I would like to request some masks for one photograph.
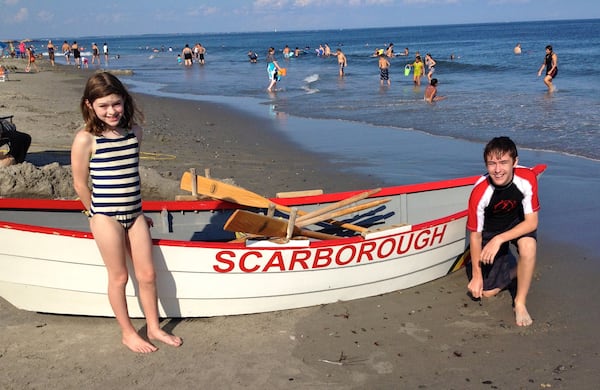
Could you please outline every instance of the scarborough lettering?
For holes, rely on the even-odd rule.
[[[220,273],[239,272],[245,273],[294,271],[335,267],[340,267],[367,262],[389,259],[425,249],[441,243],[446,232],[447,225],[441,225],[433,228],[380,239],[339,246],[310,249],[282,250],[226,250],[220,251],[215,255],[216,264],[212,266],[215,271]]]

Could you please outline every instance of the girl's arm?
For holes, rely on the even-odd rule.
[[[86,210],[90,211],[91,203],[91,191],[89,187],[89,161],[92,153],[93,137],[90,133],[82,129],[76,135],[71,148],[71,160],[74,188],[80,200],[83,204]]]

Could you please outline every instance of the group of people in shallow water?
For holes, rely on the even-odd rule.
[[[425,100],[431,102],[443,99],[443,97],[437,95],[437,79],[433,79],[432,76],[435,71],[436,62],[429,52],[426,55],[424,64],[418,51],[416,52],[415,61],[405,66],[413,69],[413,81],[416,86],[420,86],[422,76],[426,74],[429,84],[425,96]],[[380,72],[380,81],[381,85],[391,85],[389,73],[389,69],[391,65],[389,59],[398,56],[409,56],[409,49],[405,48],[401,54],[395,54],[393,48],[393,43],[390,43],[386,49],[375,49],[374,57],[378,57],[378,65]],[[275,58],[275,49],[270,47],[266,58],[269,83],[267,91],[272,92],[280,78],[282,69]],[[343,51],[339,47],[333,54],[328,44],[322,44],[315,51],[317,56],[321,56],[328,57],[332,56],[336,57],[338,64],[339,77],[344,77],[347,64],[347,58]],[[284,58],[288,58],[292,56],[298,57],[298,47],[293,53],[287,44],[282,51]],[[251,63],[258,63],[258,56],[255,51],[249,50],[248,56]],[[427,66],[427,72],[424,71]]]
[[[65,40],[61,46],[61,50],[65,58],[67,64],[71,65],[71,56],[73,56],[74,64],[78,68],[89,68],[89,63],[87,57],[81,55],[85,48],[80,46],[76,40],[71,45]],[[94,42],[91,45],[91,52],[92,54],[91,65],[101,65],[100,47]],[[56,48],[50,39],[47,45],[48,55],[52,65],[54,66],[55,54]],[[104,58],[105,66],[108,66],[109,56],[108,45],[105,41],[102,47],[102,51]]]
[[[425,54],[424,61],[418,50],[413,62],[407,63],[404,68],[405,76],[413,72],[413,84],[417,87],[421,87],[421,79],[426,75],[428,83],[424,95],[424,100],[430,103],[445,99],[445,97],[437,95],[438,79],[433,77],[436,70],[437,62],[429,52]],[[396,57],[409,57],[409,51],[408,46],[399,54],[394,53],[394,43],[389,43],[385,49],[376,48],[372,56],[378,58],[380,85],[391,85],[390,70],[391,64],[390,60]],[[538,77],[546,67],[544,82],[552,93],[555,89],[551,81],[557,76],[557,55],[553,51],[549,44],[546,48],[546,57],[538,72]],[[266,91],[273,92],[284,71],[277,61],[275,55],[275,49],[270,46],[265,60],[267,64],[267,72],[269,83]],[[200,64],[204,64],[204,56],[207,49],[198,43],[192,49],[187,43],[178,58],[178,62],[183,62],[185,66],[191,66],[194,61]],[[343,51],[339,47],[333,54],[328,44],[322,44],[315,50],[316,56],[336,57],[338,64],[339,77],[344,77],[348,61]],[[301,50],[297,47],[293,50],[286,44],[281,51],[284,58],[298,57],[302,54],[307,53],[306,49]],[[250,63],[257,63],[259,56],[255,51],[249,50],[247,54]],[[514,49],[514,54],[521,54],[521,46],[518,42]],[[449,59],[453,60],[457,57],[452,54]]]
[[[425,75],[428,81],[424,96],[424,100],[430,103],[445,99],[445,96],[437,96],[437,89],[438,79],[433,77],[436,69],[437,62],[430,53],[426,53],[424,62],[417,50],[414,62],[406,64],[405,69],[405,75],[409,74],[412,69],[413,75],[413,82],[416,87],[421,86],[421,78]],[[391,81],[389,71],[391,64],[389,59],[400,56],[406,57],[410,54],[407,46],[401,54],[395,54],[393,43],[390,43],[385,50],[377,48],[372,56],[378,58],[378,65],[380,73],[380,83],[383,87],[384,84],[391,85]],[[551,45],[547,45],[545,49],[546,53],[544,61],[538,71],[540,77],[545,68],[544,82],[550,92],[554,92],[556,89],[552,82],[558,72],[558,58]],[[274,49],[270,48],[269,54],[267,58],[268,68],[268,72],[270,83],[267,89],[271,92],[278,79],[276,70],[279,66],[274,58]],[[347,58],[339,47],[334,55],[337,57],[339,68],[339,76],[342,77],[345,75],[344,71],[347,65]],[[318,56],[324,55],[329,57],[331,52],[328,45],[321,45],[316,51]],[[522,51],[520,43],[517,43],[514,49],[515,55],[520,55]],[[249,51],[250,62],[256,62],[257,58],[256,53]],[[453,60],[457,57],[452,53],[449,59]],[[284,51],[284,57],[286,49],[290,48],[286,45]]]
[[[189,45],[190,44],[186,44],[182,51],[181,55],[178,55],[178,62],[181,63],[183,57],[183,62],[184,66],[190,67],[195,62],[201,65],[205,65],[205,60],[206,48],[199,43],[196,43],[192,49]]]

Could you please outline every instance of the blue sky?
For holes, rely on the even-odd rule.
[[[290,30],[403,26],[571,19],[600,18],[600,2],[596,0],[204,0],[117,0],[0,0],[0,39],[25,38],[68,37],[95,35],[103,36],[156,33],[194,33]]]

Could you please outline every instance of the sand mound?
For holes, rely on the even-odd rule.
[[[77,197],[73,188],[71,167],[53,163],[39,167],[27,162],[0,169],[0,197],[59,199],[73,199]],[[173,199],[179,191],[178,181],[162,177],[156,170],[140,166],[140,172],[142,183],[142,195],[144,199]]]

